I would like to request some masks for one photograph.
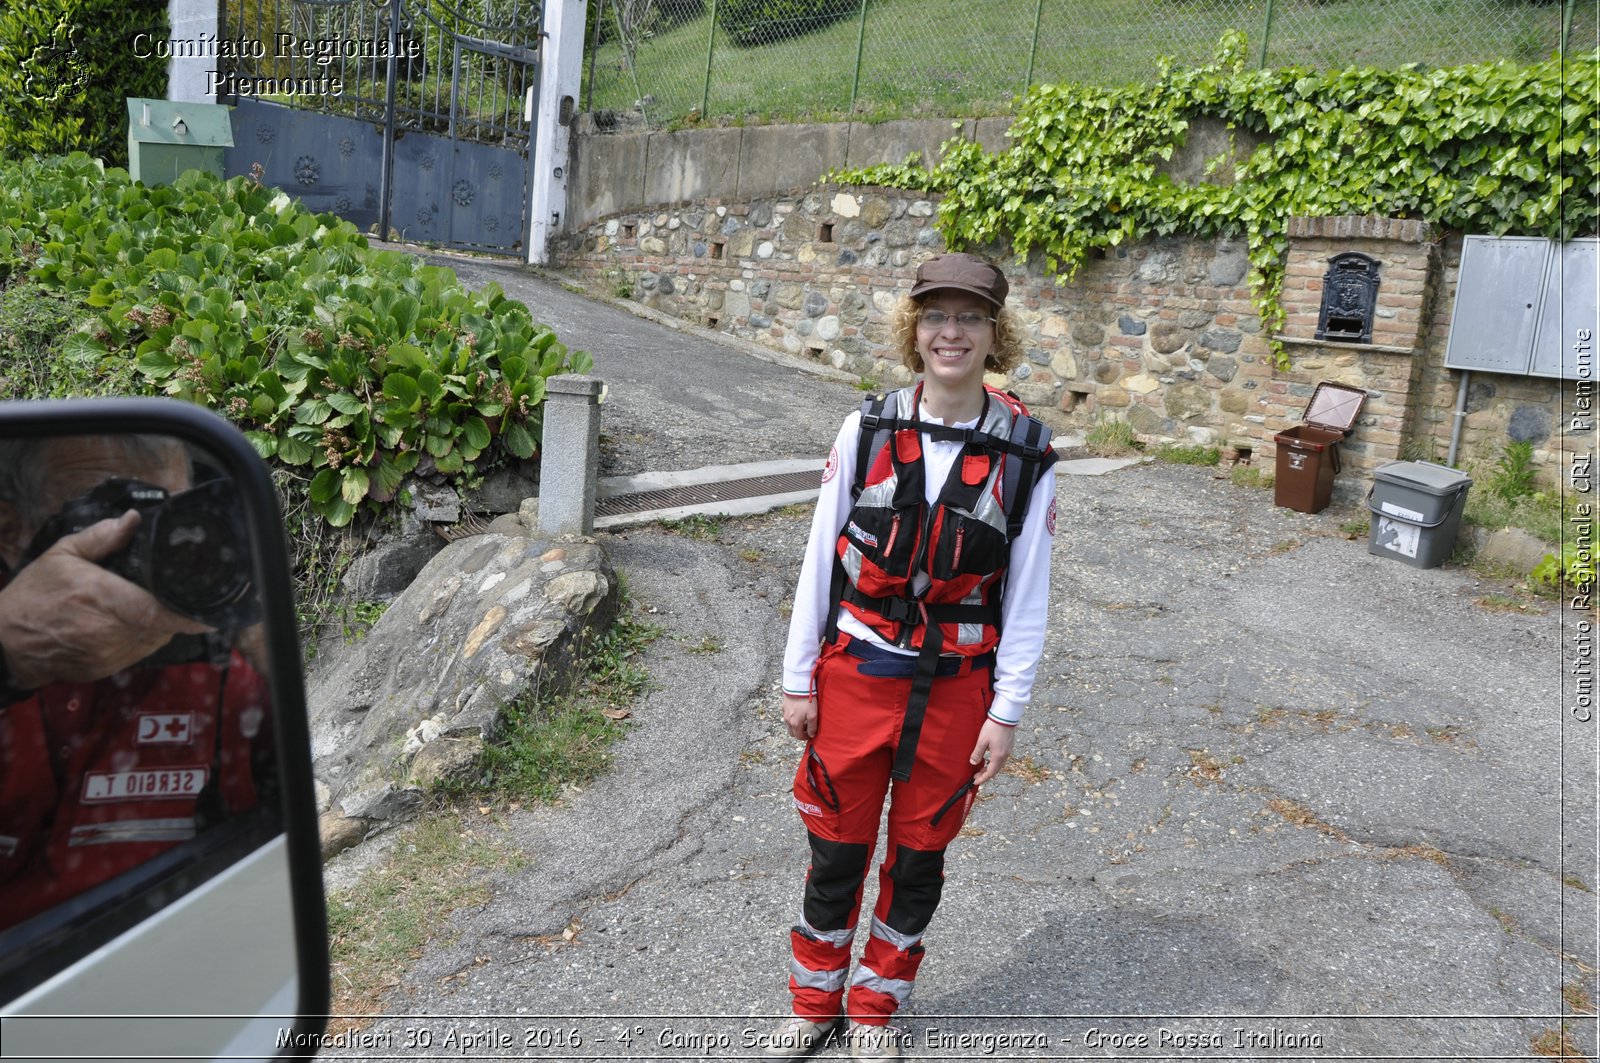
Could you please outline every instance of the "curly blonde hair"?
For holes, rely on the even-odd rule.
[[[1022,362],[1024,355],[1024,330],[1015,313],[1007,306],[1002,306],[995,311],[996,327],[995,343],[985,362],[985,371],[997,373],[1008,373]],[[921,308],[927,297],[915,299],[903,294],[891,315],[891,346],[898,352],[901,363],[913,372],[921,374],[924,370],[923,360],[916,348],[917,323]]]

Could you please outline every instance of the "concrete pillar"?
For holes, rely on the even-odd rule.
[[[544,29],[545,37],[541,63],[537,111],[534,117],[534,155],[531,171],[529,263],[543,264],[549,261],[548,246],[552,238],[564,230],[568,181],[571,169],[570,128],[577,111],[581,85],[587,0],[546,0]]]
[[[598,471],[601,379],[568,373],[547,379],[541,457],[539,511],[539,531],[548,535],[593,533]]]
[[[169,36],[172,42],[183,42],[187,47],[180,49],[195,52],[210,52],[209,48],[189,46],[196,42],[214,41],[220,30],[220,0],[168,0]],[[186,102],[216,103],[216,94],[210,90],[210,74],[226,61],[210,55],[169,58],[167,100]]]

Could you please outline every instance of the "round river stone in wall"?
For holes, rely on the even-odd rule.
[[[1187,332],[1170,322],[1158,322],[1150,328],[1150,340],[1152,348],[1157,352],[1163,354],[1172,354],[1181,349],[1187,342]]]

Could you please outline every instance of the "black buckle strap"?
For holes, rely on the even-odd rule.
[[[911,689],[891,771],[891,778],[901,781],[908,781],[912,770],[934,678],[938,667],[943,638],[942,628],[936,623],[931,623],[925,628],[923,645],[917,658]]]
[[[998,619],[999,611],[998,603],[929,603],[919,598],[875,597],[863,593],[847,581],[840,590],[839,597],[843,600],[870,610],[896,623],[916,625],[926,623],[931,627],[943,623],[993,623]]]

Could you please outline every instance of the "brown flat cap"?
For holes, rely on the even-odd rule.
[[[978,295],[998,307],[1003,306],[1008,292],[1008,282],[1000,270],[980,257],[964,253],[950,253],[930,258],[919,267],[915,284],[909,295],[914,298],[939,289],[956,289]]]

